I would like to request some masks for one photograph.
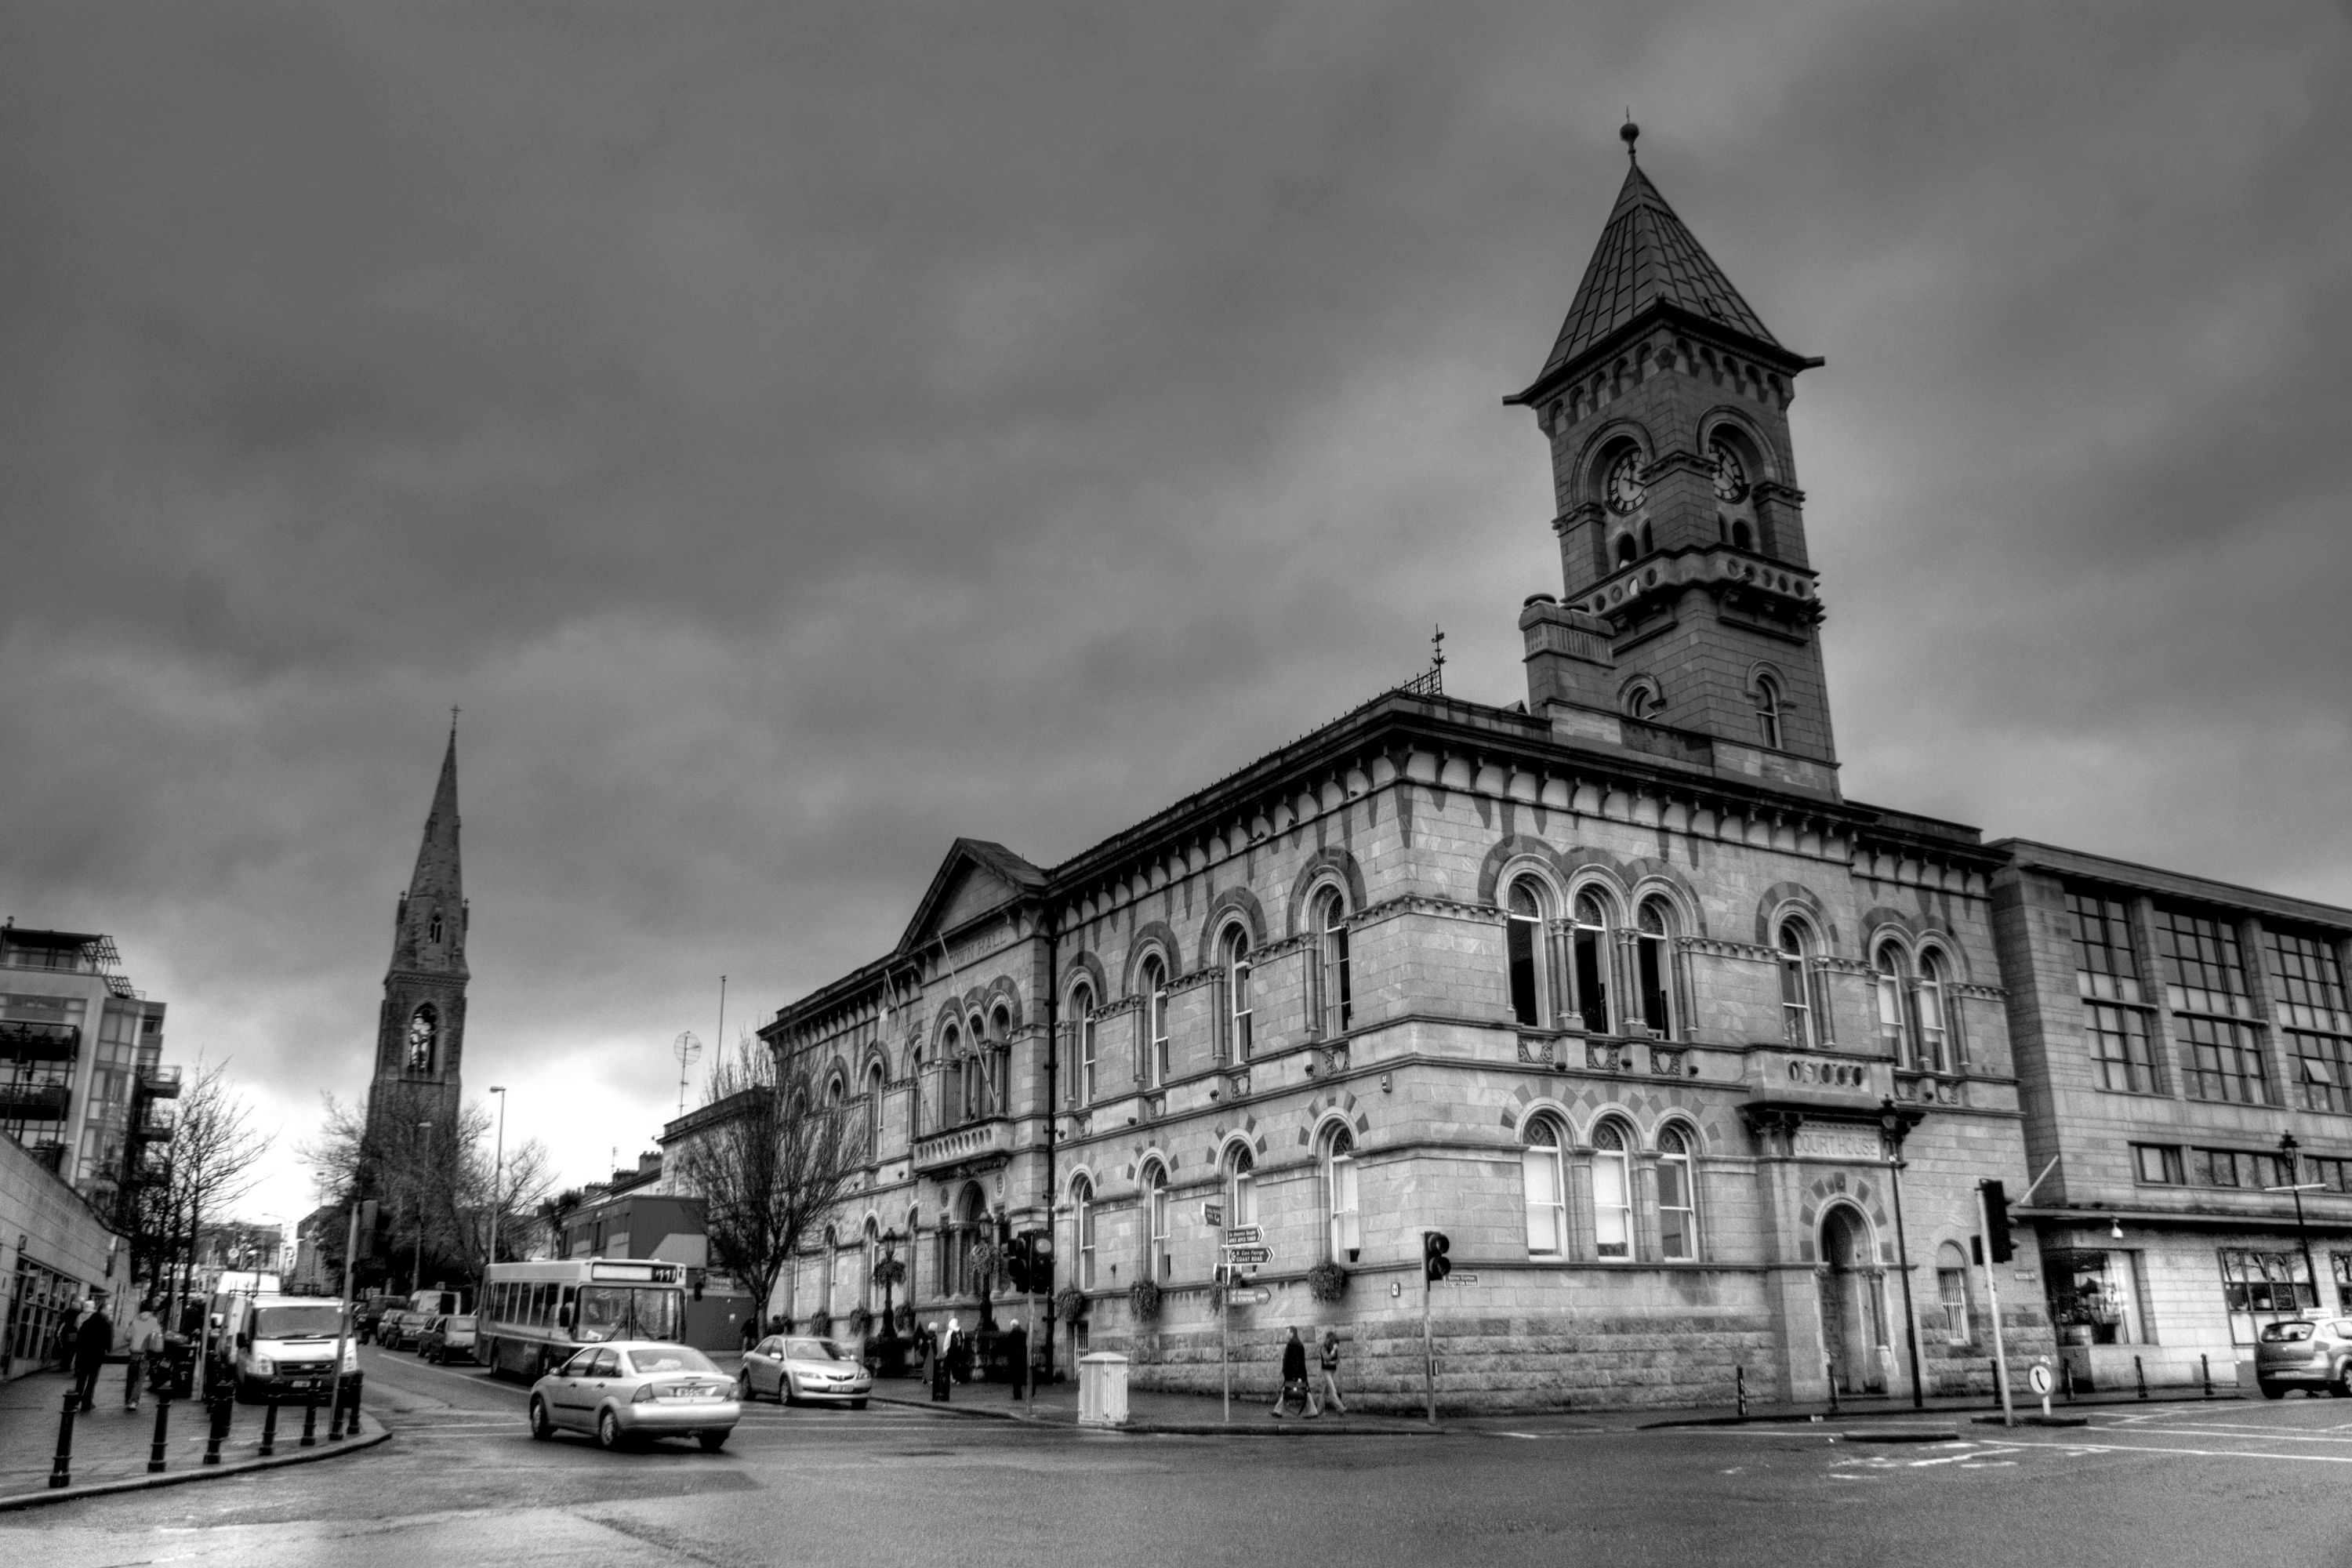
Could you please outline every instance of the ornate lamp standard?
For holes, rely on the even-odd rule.
[[[2324,1184],[2299,1184],[2299,1143],[2291,1131],[2282,1133],[2278,1145],[2290,1181],[2285,1187],[2265,1189],[2271,1191],[2285,1190],[2293,1194],[2299,1244],[2306,1268],[2306,1277],[2314,1292],[2313,1309],[2318,1308],[2320,1285],[2311,1253],[2300,1193],[2307,1187],[2316,1189]],[[2296,1310],[2301,1310],[2304,1304],[2297,1300]]]
[[[1906,1164],[1902,1157],[1903,1143],[1910,1130],[1924,1119],[1924,1111],[1899,1108],[1891,1097],[1882,1100],[1880,1124],[1886,1144],[1897,1234],[1899,1271],[1905,1309],[1905,1323],[1913,1405],[1925,1408],[1910,1266],[1902,1201],[1900,1175]]]

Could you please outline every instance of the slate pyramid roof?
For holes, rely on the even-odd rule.
[[[1563,368],[1633,321],[1662,307],[1676,308],[1756,341],[1760,346],[1786,353],[1636,163],[1630,168],[1543,371],[1526,392],[1508,401],[1526,401]]]

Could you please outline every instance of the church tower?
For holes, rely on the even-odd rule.
[[[467,984],[469,975],[465,952],[468,910],[462,890],[454,721],[412,877],[398,901],[391,962],[385,977],[370,1107],[372,1121],[394,1115],[432,1122],[436,1130],[454,1131],[459,1103]]]
[[[1564,595],[1531,599],[1520,623],[1527,636],[1531,710],[1591,733],[1592,710],[1708,737],[1720,766],[1834,796],[1835,758],[1817,628],[1823,616],[1808,555],[1787,416],[1795,375],[1821,363],[1781,347],[1635,163],[1632,164],[1541,374],[1506,403],[1532,407],[1551,451]],[[1631,161],[1637,127],[1622,130]]]

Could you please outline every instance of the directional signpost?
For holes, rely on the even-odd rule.
[[[1253,1224],[1224,1228],[1222,1249],[1225,1266],[1220,1270],[1227,1284],[1220,1298],[1220,1349],[1223,1376],[1223,1420],[1231,1422],[1231,1366],[1229,1348],[1229,1316],[1233,1305],[1260,1305],[1271,1300],[1271,1290],[1261,1289],[1235,1289],[1231,1282],[1236,1268],[1259,1266],[1271,1261],[1274,1250],[1264,1242],[1263,1227]],[[1203,1223],[1216,1224],[1223,1217],[1217,1205],[1203,1204]]]
[[[1228,1264],[1234,1267],[1252,1267],[1263,1265],[1270,1261],[1273,1255],[1270,1246],[1228,1246],[1224,1250]]]

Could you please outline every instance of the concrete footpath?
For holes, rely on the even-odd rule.
[[[1129,1389],[1129,1422],[1119,1430],[1139,1433],[1262,1436],[1374,1435],[1413,1436],[1507,1430],[1537,1423],[1557,1431],[1563,1424],[1590,1430],[1624,1430],[1699,1426],[1883,1423],[1891,1427],[1925,1425],[1947,1431],[1971,1428],[1986,1416],[2000,1421],[1998,1403],[1982,1396],[1930,1398],[1916,1410],[1906,1399],[1844,1399],[1833,1415],[1825,1405],[1785,1405],[1751,1402],[1745,1414],[1731,1406],[1470,1411],[1443,1404],[1434,1427],[1418,1414],[1327,1411],[1318,1418],[1270,1417],[1265,1394],[1234,1394],[1229,1421],[1218,1396]],[[959,1384],[946,1405],[932,1402],[926,1384],[913,1379],[877,1381],[874,1400],[960,1416],[1076,1426],[1078,1392],[1074,1381],[1039,1386],[1034,1400],[1013,1401],[1008,1384]],[[2061,1422],[2101,1409],[2206,1402],[2200,1390],[2168,1390],[2143,1401],[2130,1391],[2053,1401],[2053,1415]],[[2040,1401],[2021,1397],[2015,1406],[2021,1425],[2040,1420]],[[2217,1387],[2210,1402],[2222,1405],[2245,1398],[2235,1387]],[[713,1358],[732,1372],[740,1358],[719,1354]]]
[[[148,1474],[157,1405],[149,1396],[135,1414],[122,1409],[122,1367],[116,1363],[101,1375],[94,1410],[76,1415],[68,1487],[49,1487],[62,1407],[70,1379],[62,1373],[39,1373],[0,1384],[0,1512],[113,1492],[214,1479],[328,1459],[373,1447],[391,1434],[362,1410],[357,1432],[338,1444],[327,1441],[327,1411],[320,1410],[315,1447],[299,1447],[303,1412],[296,1406],[281,1409],[274,1456],[264,1459],[258,1453],[264,1420],[263,1407],[236,1405],[218,1466],[203,1465],[208,1432],[208,1415],[201,1402],[175,1401],[171,1405],[164,1472]]]

